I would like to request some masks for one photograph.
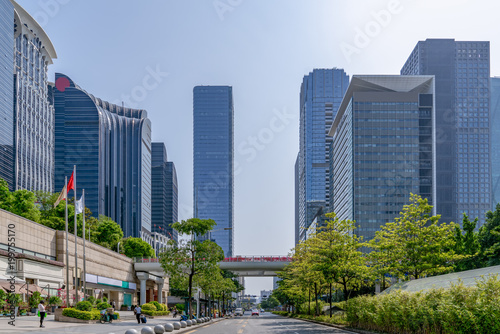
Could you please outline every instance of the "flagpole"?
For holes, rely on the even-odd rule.
[[[69,233],[68,228],[68,208],[67,204],[68,200],[66,185],[67,185],[67,175],[65,178],[65,185],[62,191],[66,191],[65,206],[65,219],[66,239],[66,307],[69,307],[69,257],[68,236]]]
[[[73,175],[74,195],[75,214],[74,215],[74,225],[75,247],[75,285],[74,283],[75,289],[75,304],[79,301],[78,296],[78,264],[77,243],[77,221],[76,206],[77,196],[76,169],[76,165],[74,165]]]
[[[83,188],[82,193],[82,207],[83,213],[82,211],[83,225],[83,286],[84,284],[83,296],[84,300],[86,300],[85,296],[86,290],[86,257],[85,238],[85,191]]]

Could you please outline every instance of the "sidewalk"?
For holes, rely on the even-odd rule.
[[[59,333],[66,328],[65,333],[111,333],[122,334],[127,330],[133,328],[140,332],[140,329],[147,326],[154,328],[155,325],[170,322],[180,321],[180,317],[174,318],[171,316],[160,317],[148,320],[147,324],[142,324],[138,325],[132,311],[121,311],[119,315],[127,318],[112,324],[86,324],[62,322],[58,322],[54,321],[54,316],[50,315],[45,318],[44,323],[45,328],[39,328],[39,316],[25,316],[16,318],[14,327],[8,324],[10,318],[0,318],[0,333]],[[225,319],[223,318],[214,319],[210,322],[204,323],[174,331],[174,333],[180,333],[217,322]]]

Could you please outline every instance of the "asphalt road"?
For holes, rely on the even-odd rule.
[[[209,326],[198,328],[194,328],[184,334],[274,334],[348,334],[352,334],[353,332],[346,331],[327,326],[312,323],[299,320],[282,317],[268,313],[263,313],[259,316],[251,316],[250,312],[246,312],[244,316],[227,319]]]
[[[259,316],[251,316],[250,312],[246,312],[244,316],[224,319],[202,327],[185,328],[180,331],[173,331],[182,334],[347,334],[352,332],[342,330],[331,327],[279,316],[268,313],[264,313]],[[125,321],[109,324],[96,324],[86,325],[55,322],[52,315],[45,323],[46,328],[39,328],[38,317],[27,317],[17,320],[15,327],[9,326],[6,319],[0,319],[0,333],[4,333],[15,334],[19,333],[40,334],[55,333],[53,334],[66,333],[105,334],[124,334],[127,329],[134,328],[140,333],[145,324],[138,325],[136,321]],[[150,319],[146,325],[153,327],[155,324],[179,321],[179,319],[166,318],[164,319]]]

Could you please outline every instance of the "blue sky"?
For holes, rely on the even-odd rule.
[[[294,244],[294,164],[298,149],[298,114],[300,85],[303,77],[314,68],[344,68],[348,74],[397,74],[417,42],[429,38],[454,38],[458,40],[491,40],[491,75],[500,75],[500,47],[497,22],[500,5],[495,1],[448,0],[392,1],[248,0],[161,0],[139,1],[109,0],[18,0],[20,4],[42,25],[54,44],[58,57],[49,68],[51,81],[56,71],[66,74],[85,90],[103,99],[147,110],[153,126],[153,141],[165,141],[169,160],[176,164],[179,186],[179,219],[186,219],[192,216],[192,88],[197,85],[233,85],[235,116],[235,159],[238,167],[235,174],[235,253],[245,255],[279,255],[288,253]],[[255,294],[272,286],[272,279],[247,279],[247,292]]]

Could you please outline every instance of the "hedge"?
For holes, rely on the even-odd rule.
[[[81,301],[76,304],[76,309],[82,311],[89,311],[89,313],[92,309],[92,303],[88,301]]]
[[[397,291],[385,295],[356,297],[348,301],[346,311],[348,324],[353,327],[390,333],[422,333],[463,334],[470,333],[479,334],[500,333],[500,281],[497,276],[491,276],[477,281],[477,286],[471,287],[465,287],[462,283],[454,284],[448,289],[432,289],[427,291],[413,293]]]
[[[62,314],[64,316],[84,320],[99,320],[101,316],[100,311],[101,310],[93,309],[90,311],[81,311],[74,308],[64,308]],[[119,315],[118,311],[113,313],[118,316],[117,317],[119,320]]]
[[[142,309],[142,313],[151,316],[165,316],[169,314],[171,312],[167,311],[162,311],[146,310]]]

